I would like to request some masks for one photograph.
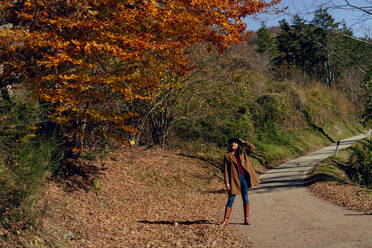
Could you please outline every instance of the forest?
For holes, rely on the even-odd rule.
[[[139,146],[181,150],[215,164],[220,169],[220,159],[230,137],[242,137],[250,140],[258,149],[252,157],[257,168],[271,168],[282,162],[371,128],[372,114],[372,37],[356,37],[346,22],[337,23],[327,9],[318,8],[310,22],[297,15],[290,20],[282,20],[277,28],[264,25],[256,32],[248,32],[244,18],[265,11],[276,12],[275,5],[280,1],[174,1],[54,0],[3,0],[0,4],[0,217],[2,227],[15,233],[33,226],[35,221],[35,203],[42,193],[46,182],[67,180],[74,175],[92,175],[95,171],[89,167],[89,161],[101,160],[111,151]],[[363,169],[358,166],[355,179],[367,187],[372,187],[370,140],[353,155],[352,160],[364,164]],[[97,187],[94,175],[85,183],[91,187]]]

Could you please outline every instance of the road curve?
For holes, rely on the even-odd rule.
[[[372,248],[372,215],[367,215],[357,212],[350,211],[315,197],[304,187],[304,180],[316,164],[335,153],[337,143],[283,164],[276,168],[269,171],[260,177],[262,183],[249,191],[249,198],[251,206],[251,219],[252,225],[248,226],[242,225],[243,218],[242,201],[238,196],[230,219],[231,226],[247,243],[253,242],[255,248],[350,248]],[[368,136],[368,131],[361,134],[341,141],[339,146],[341,150]]]

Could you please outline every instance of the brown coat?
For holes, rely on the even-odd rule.
[[[237,163],[233,152],[227,152],[224,156],[224,174],[225,184],[229,183],[230,185],[230,192],[228,193],[236,195],[241,193],[241,191],[239,175],[237,168]],[[248,157],[247,152],[243,150],[243,153],[239,156],[243,169],[249,174],[249,178],[246,178],[248,183],[248,188],[253,187],[259,184],[260,182]]]

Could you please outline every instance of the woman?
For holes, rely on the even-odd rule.
[[[240,139],[235,138],[231,138],[228,142],[229,146],[228,152],[225,153],[224,158],[224,176],[226,187],[229,192],[227,205],[226,206],[224,220],[221,225],[224,226],[228,225],[228,221],[232,210],[232,206],[234,201],[237,194],[242,194],[244,213],[244,224],[248,225],[250,224],[249,217],[249,209],[250,207],[248,197],[248,188],[252,187],[260,183],[258,178],[248,157],[248,154],[254,151],[255,146],[248,142]],[[243,144],[248,145],[249,149],[247,152],[241,148]]]

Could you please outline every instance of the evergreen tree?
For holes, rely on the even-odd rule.
[[[330,34],[329,30],[337,30],[340,23],[336,23],[333,17],[328,13],[326,9],[318,9],[315,13],[313,20],[311,22],[315,27],[312,37],[314,42],[314,52],[312,57],[313,59],[313,65],[316,71],[315,72],[319,80],[324,81],[327,85],[332,86],[338,73],[337,68],[338,63],[338,59],[335,54],[331,54],[333,50],[333,43],[334,45],[333,35]]]
[[[257,32],[257,38],[255,42],[257,46],[256,52],[257,51],[265,56],[266,58],[271,60],[276,54],[276,40],[264,23],[262,23],[261,27]]]
[[[364,52],[355,50],[359,50],[355,47],[362,45],[347,36],[352,36],[352,32],[346,26],[346,24],[339,28],[340,23],[335,22],[334,18],[324,9],[320,9],[315,12],[313,20],[309,23],[297,15],[292,20],[291,26],[285,19],[280,22],[281,31],[277,38],[277,43],[278,53],[273,59],[275,67],[287,76],[289,76],[295,71],[301,70],[312,78],[324,82],[327,86],[332,86],[338,77],[356,61],[356,56],[361,56]],[[341,32],[341,35],[336,34]]]
[[[286,20],[282,20],[281,22],[280,20],[280,26],[282,30],[278,36],[277,37],[277,42],[278,54],[273,60],[274,64],[284,77],[285,76],[289,76],[291,72],[294,68],[296,64],[295,57],[295,51],[294,47],[296,47],[296,43],[294,39],[293,38],[291,27],[287,21]]]
[[[372,68],[366,75],[364,79],[364,88],[366,93],[365,96],[365,101],[366,99],[365,106],[365,110],[363,115],[364,119],[363,121],[366,126],[370,126],[372,123]]]
[[[296,44],[292,46],[295,48],[293,51],[298,69],[302,69],[303,72],[306,72],[311,75],[311,71],[313,67],[312,63],[312,59],[314,52],[314,42],[312,39],[311,35],[313,31],[311,26],[305,23],[305,20],[296,15],[292,21],[292,34],[293,32],[292,39],[294,44]]]

